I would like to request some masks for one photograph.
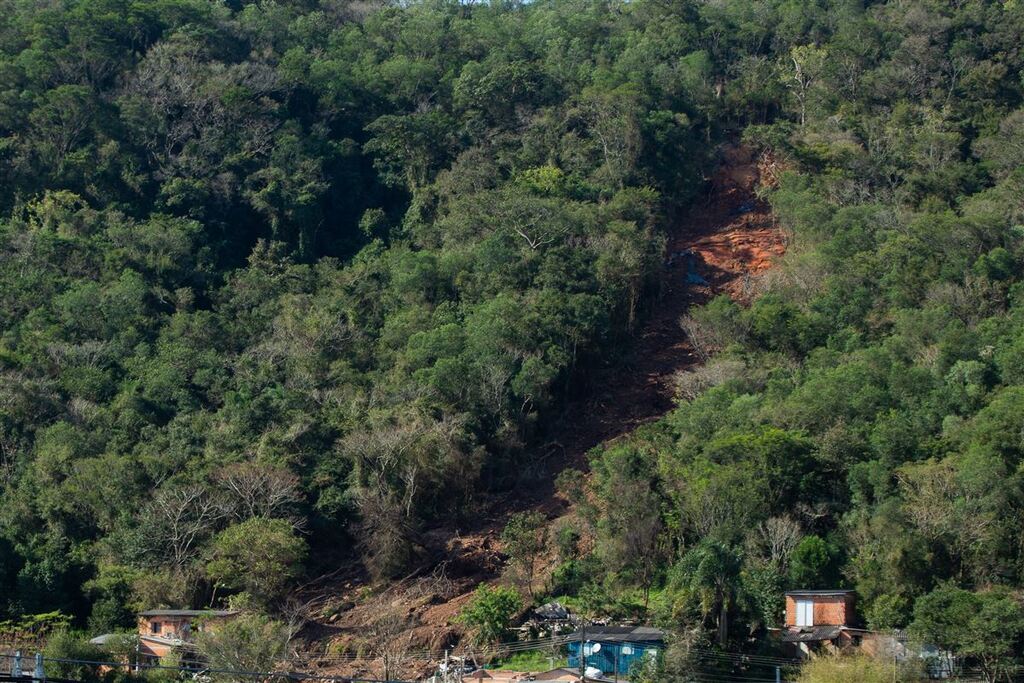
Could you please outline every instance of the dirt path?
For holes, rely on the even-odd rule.
[[[666,414],[673,406],[673,376],[699,362],[679,322],[689,308],[723,292],[741,301],[749,299],[757,277],[786,249],[783,234],[775,225],[767,204],[757,199],[755,191],[769,167],[740,147],[725,148],[722,165],[711,181],[708,195],[680,221],[668,243],[663,294],[639,333],[632,353],[622,362],[593,376],[587,398],[568,405],[561,424],[553,430],[560,438],[546,447],[549,455],[543,465],[542,484],[492,498],[472,531],[435,529],[423,540],[444,558],[430,574],[419,574],[371,596],[361,576],[335,584],[337,613],[316,628],[315,639],[360,650],[361,637],[384,613],[397,613],[418,626],[377,636],[402,640],[407,650],[434,651],[453,645],[459,634],[454,620],[479,582],[496,579],[502,568],[497,539],[507,516],[517,509],[541,509],[552,519],[566,513],[564,503],[553,493],[553,479],[565,466],[586,469],[586,453],[597,445],[619,437]],[[350,676],[374,673],[373,664],[343,656],[318,658],[318,665],[325,674]],[[410,671],[431,666],[429,659],[410,663]]]

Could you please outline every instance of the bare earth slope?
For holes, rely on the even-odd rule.
[[[699,363],[679,321],[691,306],[702,304],[717,294],[727,293],[737,300],[747,300],[755,277],[770,267],[773,258],[785,252],[784,236],[776,226],[767,204],[755,196],[765,162],[753,159],[747,149],[731,147],[723,151],[724,162],[712,179],[706,201],[698,201],[672,234],[667,249],[664,289],[661,300],[642,328],[629,359],[598,377],[585,403],[570,406],[563,444],[570,461],[581,465],[588,449],[633,430],[638,426],[661,417],[673,407],[673,374]],[[693,272],[708,284],[697,284],[688,276]]]
[[[621,363],[594,376],[587,397],[568,406],[557,441],[547,445],[547,485],[493,499],[490,514],[484,515],[473,530],[439,529],[427,534],[426,543],[439,551],[440,562],[376,593],[357,571],[308,586],[307,595],[315,609],[316,623],[305,630],[311,653],[294,667],[337,675],[383,675],[382,658],[366,659],[361,655],[378,654],[392,642],[395,652],[416,653],[393,662],[391,674],[410,676],[429,671],[433,665],[431,654],[457,643],[461,634],[455,618],[479,582],[493,580],[500,574],[503,563],[497,538],[509,514],[523,508],[541,509],[552,519],[565,513],[564,502],[553,495],[550,483],[564,467],[586,468],[586,453],[596,445],[615,439],[667,413],[673,407],[673,375],[700,362],[678,321],[691,308],[723,292],[740,301],[749,301],[759,276],[785,251],[785,240],[766,204],[754,194],[759,185],[774,182],[774,169],[769,159],[754,159],[744,147],[725,147],[721,166],[709,183],[709,192],[679,223],[668,241],[662,296],[639,331],[632,353]]]

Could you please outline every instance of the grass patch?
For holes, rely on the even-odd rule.
[[[550,669],[567,665],[567,657],[560,654],[554,656],[548,651],[541,651],[537,650],[512,654],[489,668],[500,670],[531,671],[529,672],[545,671]]]

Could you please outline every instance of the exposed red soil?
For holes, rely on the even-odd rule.
[[[346,582],[331,582],[336,589],[326,607],[335,613],[316,626],[310,634],[317,644],[329,643],[329,650],[314,659],[317,670],[328,675],[382,675],[381,661],[351,660],[351,653],[373,651],[382,638],[399,638],[409,651],[437,651],[457,643],[462,633],[455,619],[479,582],[496,579],[504,566],[498,537],[509,514],[525,508],[542,510],[550,519],[566,514],[567,504],[554,494],[552,481],[566,467],[586,468],[586,454],[591,448],[619,437],[666,414],[674,405],[673,375],[700,363],[679,322],[689,309],[723,292],[744,303],[756,294],[757,276],[772,266],[774,259],[785,252],[785,236],[775,223],[767,203],[755,196],[759,185],[773,183],[775,170],[770,159],[756,159],[743,147],[725,148],[721,166],[711,179],[707,196],[679,221],[667,244],[662,294],[638,332],[633,350],[625,360],[593,376],[586,398],[571,402],[556,430],[559,439],[546,445],[538,479],[545,482],[491,499],[470,533],[448,529],[432,531],[424,541],[443,559],[430,573],[409,577],[372,596],[365,582],[356,575]],[[368,627],[385,615],[396,615],[406,624],[400,634],[374,635]],[[428,671],[432,665],[428,658],[415,658],[404,663],[405,676]],[[693,283],[690,273],[698,275],[705,283]],[[303,668],[309,670],[314,661],[305,661]]]
[[[785,252],[785,235],[776,225],[767,203],[756,196],[762,175],[774,180],[774,164],[768,158],[754,159],[746,148],[730,147],[723,151],[723,163],[712,178],[706,200],[697,202],[682,219],[668,243],[662,295],[638,335],[633,351],[623,362],[597,375],[587,398],[570,406],[561,432],[564,461],[578,467],[586,468],[586,454],[592,447],[633,431],[636,427],[656,419],[672,409],[674,396],[673,375],[700,362],[679,322],[692,306],[704,303],[717,294],[726,293],[741,302],[748,302],[755,292],[758,275],[772,266],[774,259]],[[708,283],[702,286],[687,281],[691,268]],[[684,256],[691,251],[696,257]]]

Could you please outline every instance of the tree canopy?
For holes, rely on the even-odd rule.
[[[778,177],[763,193],[788,237],[788,252],[748,306],[722,297],[688,313],[687,329],[710,370],[680,380],[679,403],[661,421],[593,451],[576,518],[560,523],[558,561],[546,588],[533,565],[544,541],[535,518],[518,517],[505,538],[531,593],[559,592],[606,612],[641,615],[683,632],[698,627],[720,643],[746,647],[750,636],[778,623],[785,588],[854,588],[864,620],[881,628],[914,627],[990,666],[1010,666],[1022,634],[1005,631],[993,656],[974,646],[987,626],[974,620],[952,634],[933,615],[937,604],[973,604],[978,615],[1016,619],[1024,577],[1022,477],[1024,192],[1024,2],[884,2],[541,1],[526,3],[144,0],[0,0],[0,400],[0,620],[62,610],[79,626],[129,627],[138,607],[201,605],[246,594],[272,613],[301,579],[357,558],[378,578],[403,576],[427,555],[423,530],[472,520],[485,493],[532,484],[559,417],[594,372],[619,358],[658,297],[666,235],[680,211],[701,199],[721,141],[739,141],[777,163]]]

